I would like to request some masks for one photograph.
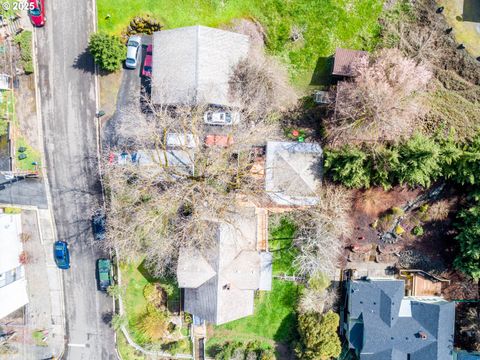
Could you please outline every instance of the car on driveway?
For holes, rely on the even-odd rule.
[[[94,237],[95,240],[100,241],[104,240],[106,236],[106,219],[105,212],[101,209],[100,209],[96,211],[92,217],[92,229]]]
[[[230,125],[237,124],[240,120],[240,113],[237,111],[226,111],[222,110],[214,111],[210,110],[205,112],[204,117],[204,123],[210,125]]]
[[[142,73],[143,76],[150,77],[152,76],[152,59],[153,49],[153,45],[148,45],[147,47],[146,54],[143,66]]]
[[[62,241],[56,241],[54,244],[54,258],[55,262],[58,267],[58,268],[63,269],[65,270],[70,268],[70,260],[68,248],[68,244],[66,242]]]
[[[44,0],[28,0],[28,13],[32,24],[37,27],[41,27],[44,26],[46,18],[45,17],[45,11]]]
[[[107,291],[108,287],[112,285],[112,268],[111,261],[108,259],[98,259],[97,262],[97,271],[98,289],[102,291]]]
[[[127,54],[126,61],[125,63],[127,68],[134,69],[137,67],[138,61],[137,61],[139,49],[141,48],[141,37],[137,35],[133,35],[135,36],[130,36],[127,43]]]

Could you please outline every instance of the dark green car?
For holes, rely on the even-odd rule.
[[[108,287],[112,285],[113,284],[112,279],[112,268],[111,261],[108,259],[98,259],[97,262],[97,271],[98,287],[100,291],[106,291]]]

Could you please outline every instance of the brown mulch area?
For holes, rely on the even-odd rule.
[[[421,192],[419,189],[411,190],[405,187],[398,186],[386,192],[381,188],[373,188],[366,190],[357,190],[353,192],[354,202],[351,217],[353,220],[353,234],[348,245],[355,243],[363,244],[368,243],[378,243],[378,232],[370,225],[384,213],[395,206],[400,206],[408,201],[415,199]]]

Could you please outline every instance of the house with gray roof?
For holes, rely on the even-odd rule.
[[[317,190],[321,183],[321,170],[322,150],[319,144],[313,143],[289,142],[268,141],[266,149],[265,182],[265,188],[266,192],[270,198],[275,204],[283,206],[306,206],[315,205],[318,201]]]
[[[419,297],[405,297],[405,285],[403,280],[392,280],[368,279],[366,280],[348,280],[347,285],[347,313],[344,328],[350,347],[354,349],[360,360],[451,360],[453,356],[454,324],[455,320],[455,304],[437,296]]]
[[[153,52],[151,86],[152,84],[151,97],[153,104],[172,105],[187,105],[210,104],[225,106],[235,105],[229,95],[229,81],[233,68],[239,61],[247,56],[249,49],[249,38],[245,35],[199,25],[155,32],[153,36]]]
[[[198,319],[218,325],[254,314],[254,294],[256,290],[271,290],[272,274],[272,258],[270,253],[263,251],[259,251],[257,239],[257,228],[255,208],[251,207],[242,207],[235,210],[226,221],[210,221],[212,226],[215,246],[203,252],[197,249],[181,249],[177,267],[177,278],[179,287],[184,289],[184,310]]]

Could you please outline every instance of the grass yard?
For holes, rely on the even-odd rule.
[[[137,263],[126,263],[120,265],[120,269],[122,276],[122,284],[125,288],[125,293],[123,297],[123,303],[126,312],[129,332],[133,340],[140,345],[149,345],[148,340],[138,328],[141,318],[147,313],[147,301],[144,296],[144,289],[147,284],[159,282],[163,284],[169,284],[175,289],[174,293],[168,297],[168,303],[179,303],[180,292],[175,281],[170,279],[156,279],[150,276],[144,267],[142,262]],[[190,344],[181,341],[176,345],[171,343],[170,347],[174,347],[177,352],[190,352]]]
[[[41,153],[37,150],[32,148],[27,142],[25,138],[19,137],[15,142],[17,153],[17,157],[15,163],[17,169],[23,171],[32,171],[40,169],[41,161]],[[22,154],[17,150],[21,147],[25,147],[27,150],[22,153],[28,156],[24,159],[18,159],[19,154]],[[37,165],[32,164],[37,162]]]
[[[383,0],[297,0],[293,1],[277,0],[197,0],[193,1],[181,0],[118,0],[114,2],[107,0],[97,0],[99,29],[112,33],[120,34],[134,16],[148,14],[161,21],[167,29],[199,24],[216,27],[229,24],[235,18],[253,18],[262,24],[268,36],[267,45],[269,52],[280,58],[289,69],[293,82],[299,86],[320,85],[329,69],[329,59],[336,47],[344,47],[369,50],[374,47],[379,30],[378,17],[382,9]],[[290,40],[291,32],[294,27],[302,29],[304,39],[294,43]]]
[[[294,311],[300,289],[295,283],[278,280],[273,280],[272,291],[268,292],[259,292],[258,296],[255,300],[255,311],[254,315],[222,325],[214,327],[213,332],[207,344],[207,350],[216,344],[225,342],[227,340],[248,341],[257,340],[261,343],[273,346],[277,342],[287,344],[295,338],[296,334],[296,321]]]
[[[293,265],[293,261],[298,251],[293,245],[293,240],[296,230],[296,226],[293,222],[286,218],[282,218],[279,224],[270,230],[269,243],[269,249],[273,256],[273,274],[279,274],[294,275],[295,269]]]

